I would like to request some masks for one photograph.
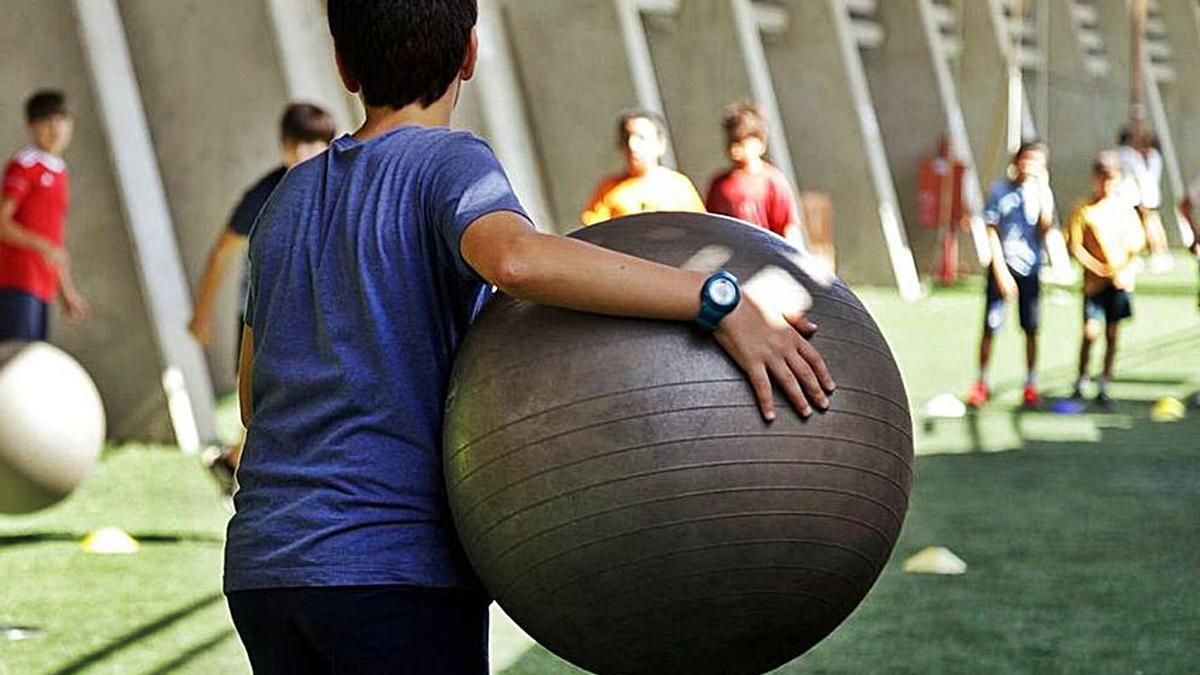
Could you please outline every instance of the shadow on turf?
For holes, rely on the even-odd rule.
[[[0,550],[12,547],[58,542],[80,542],[87,534],[68,532],[43,532],[41,533],[32,533],[0,535]],[[219,546],[224,544],[224,538],[216,535],[197,533],[177,533],[173,534],[159,533],[131,533],[132,537],[140,543],[147,544],[167,544],[190,543],[208,544]]]
[[[177,671],[227,640],[235,636],[235,632],[231,629],[225,629],[213,635],[209,638],[191,647],[173,659],[146,673],[145,675],[167,675]]]
[[[188,605],[180,608],[113,639],[103,646],[79,657],[73,661],[53,672],[53,675],[72,675],[83,672],[99,662],[137,642],[150,637],[177,622],[224,600],[222,593],[214,593],[202,597]],[[185,663],[224,640],[228,635],[218,635],[192,648],[164,666],[172,667],[180,658]],[[171,672],[161,669],[154,672]]]

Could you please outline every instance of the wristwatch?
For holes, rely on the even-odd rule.
[[[706,279],[701,289],[701,303],[700,310],[695,320],[696,325],[708,332],[714,332],[723,318],[734,310],[739,304],[741,297],[741,292],[738,279],[728,272],[722,270],[715,273]]]

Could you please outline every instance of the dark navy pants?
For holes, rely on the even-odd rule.
[[[32,294],[14,289],[0,289],[0,342],[9,341],[43,341],[47,339],[48,309],[47,304]]]
[[[256,675],[325,673],[342,675],[379,674],[412,675],[487,675],[488,601],[478,592],[393,586],[288,588],[230,592],[227,598],[232,617]]]

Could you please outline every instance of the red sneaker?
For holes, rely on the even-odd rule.
[[[990,392],[987,386],[981,381],[975,383],[970,390],[966,398],[965,403],[972,408],[978,408],[987,403],[990,397]]]
[[[1042,408],[1043,400],[1035,386],[1027,386],[1024,388],[1023,401],[1024,407],[1032,409],[1037,409]]]

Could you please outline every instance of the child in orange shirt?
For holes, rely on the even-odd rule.
[[[1072,396],[1078,399],[1083,397],[1082,387],[1087,377],[1091,346],[1098,337],[1100,322],[1105,321],[1106,347],[1102,376],[1098,379],[1097,403],[1106,407],[1110,402],[1108,391],[1116,356],[1120,322],[1132,317],[1132,298],[1139,266],[1138,255],[1146,245],[1146,236],[1136,212],[1117,194],[1122,175],[1119,157],[1111,150],[1099,154],[1093,165],[1093,197],[1076,205],[1068,226],[1068,241],[1071,254],[1084,267],[1084,322],[1080,353],[1078,377]]]
[[[585,226],[627,215],[658,211],[705,212],[704,205],[695,187],[687,177],[660,164],[667,150],[667,135],[665,122],[661,116],[650,111],[636,110],[622,114],[618,122],[618,136],[620,150],[625,159],[626,167],[622,173],[606,178],[596,190],[581,217],[581,221]]]

